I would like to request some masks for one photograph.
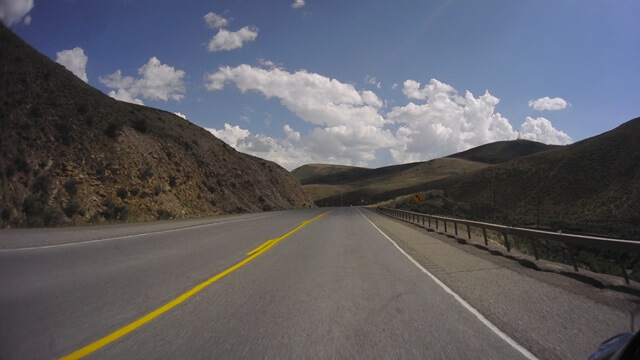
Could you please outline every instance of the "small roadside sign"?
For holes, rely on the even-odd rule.
[[[415,202],[416,204],[423,200],[423,196],[419,193],[416,193],[413,197],[414,204]]]

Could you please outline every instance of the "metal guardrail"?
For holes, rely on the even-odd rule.
[[[617,253],[624,252],[631,252],[640,253],[640,241],[618,239],[562,233],[533,229],[514,227],[496,224],[439,216],[382,207],[377,207],[378,211],[384,214],[403,220],[419,224],[421,220],[423,226],[427,226],[431,229],[433,222],[437,231],[442,224],[444,233],[448,233],[448,224],[453,224],[455,235],[458,236],[458,224],[462,224],[466,225],[468,239],[471,239],[471,227],[482,229],[485,244],[488,248],[487,230],[491,230],[499,232],[503,237],[507,251],[510,252],[511,248],[508,237],[510,234],[524,238],[528,238],[531,242],[536,260],[540,260],[537,247],[537,240],[542,239],[555,241],[576,246],[588,247],[616,251]],[[625,282],[629,284],[628,276],[618,253],[617,260],[621,269]],[[574,254],[570,252],[573,265],[575,271],[578,271],[577,262],[575,261]]]

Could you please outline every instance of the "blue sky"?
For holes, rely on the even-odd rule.
[[[489,142],[520,137],[550,143],[571,143],[603,132],[640,115],[640,1],[404,1],[332,1],[306,0],[293,7],[294,0],[281,1],[43,0],[1,0],[0,12],[3,22],[35,48],[68,67],[93,86],[115,97],[186,115],[190,121],[204,127],[239,150],[279,162],[289,169],[314,161],[374,167],[409,161],[428,160]]]

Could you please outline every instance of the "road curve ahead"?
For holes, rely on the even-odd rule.
[[[312,209],[271,213],[267,216],[248,216],[226,217],[227,221],[192,224],[177,222],[146,225],[138,230],[129,228],[127,235],[91,241],[91,227],[68,229],[63,233],[76,244],[67,246],[56,230],[50,231],[51,241],[41,240],[35,245],[28,243],[30,230],[42,237],[35,229],[18,232],[0,232],[0,246],[17,248],[24,241],[23,249],[0,250],[0,359],[60,358],[129,359],[298,358],[366,359],[379,358],[522,359],[534,357],[494,327],[411,261],[356,208],[339,208],[327,213],[328,209]],[[111,233],[120,234],[125,226],[113,225]]]

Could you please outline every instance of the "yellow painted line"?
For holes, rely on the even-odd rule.
[[[246,255],[249,256],[254,254],[258,252],[271,243],[276,239],[271,239],[269,240],[268,240],[253,250],[247,253]]]
[[[269,240],[253,251],[250,256],[231,267],[201,283],[176,298],[170,302],[127,325],[96,341],[80,349],[61,358],[63,360],[79,359],[88,355],[109,344],[126,335],[180,304],[210,285],[245,265],[268,250],[276,244],[313,222],[320,219],[331,211],[328,211],[313,218],[313,219],[302,222],[299,226],[278,238]]]

